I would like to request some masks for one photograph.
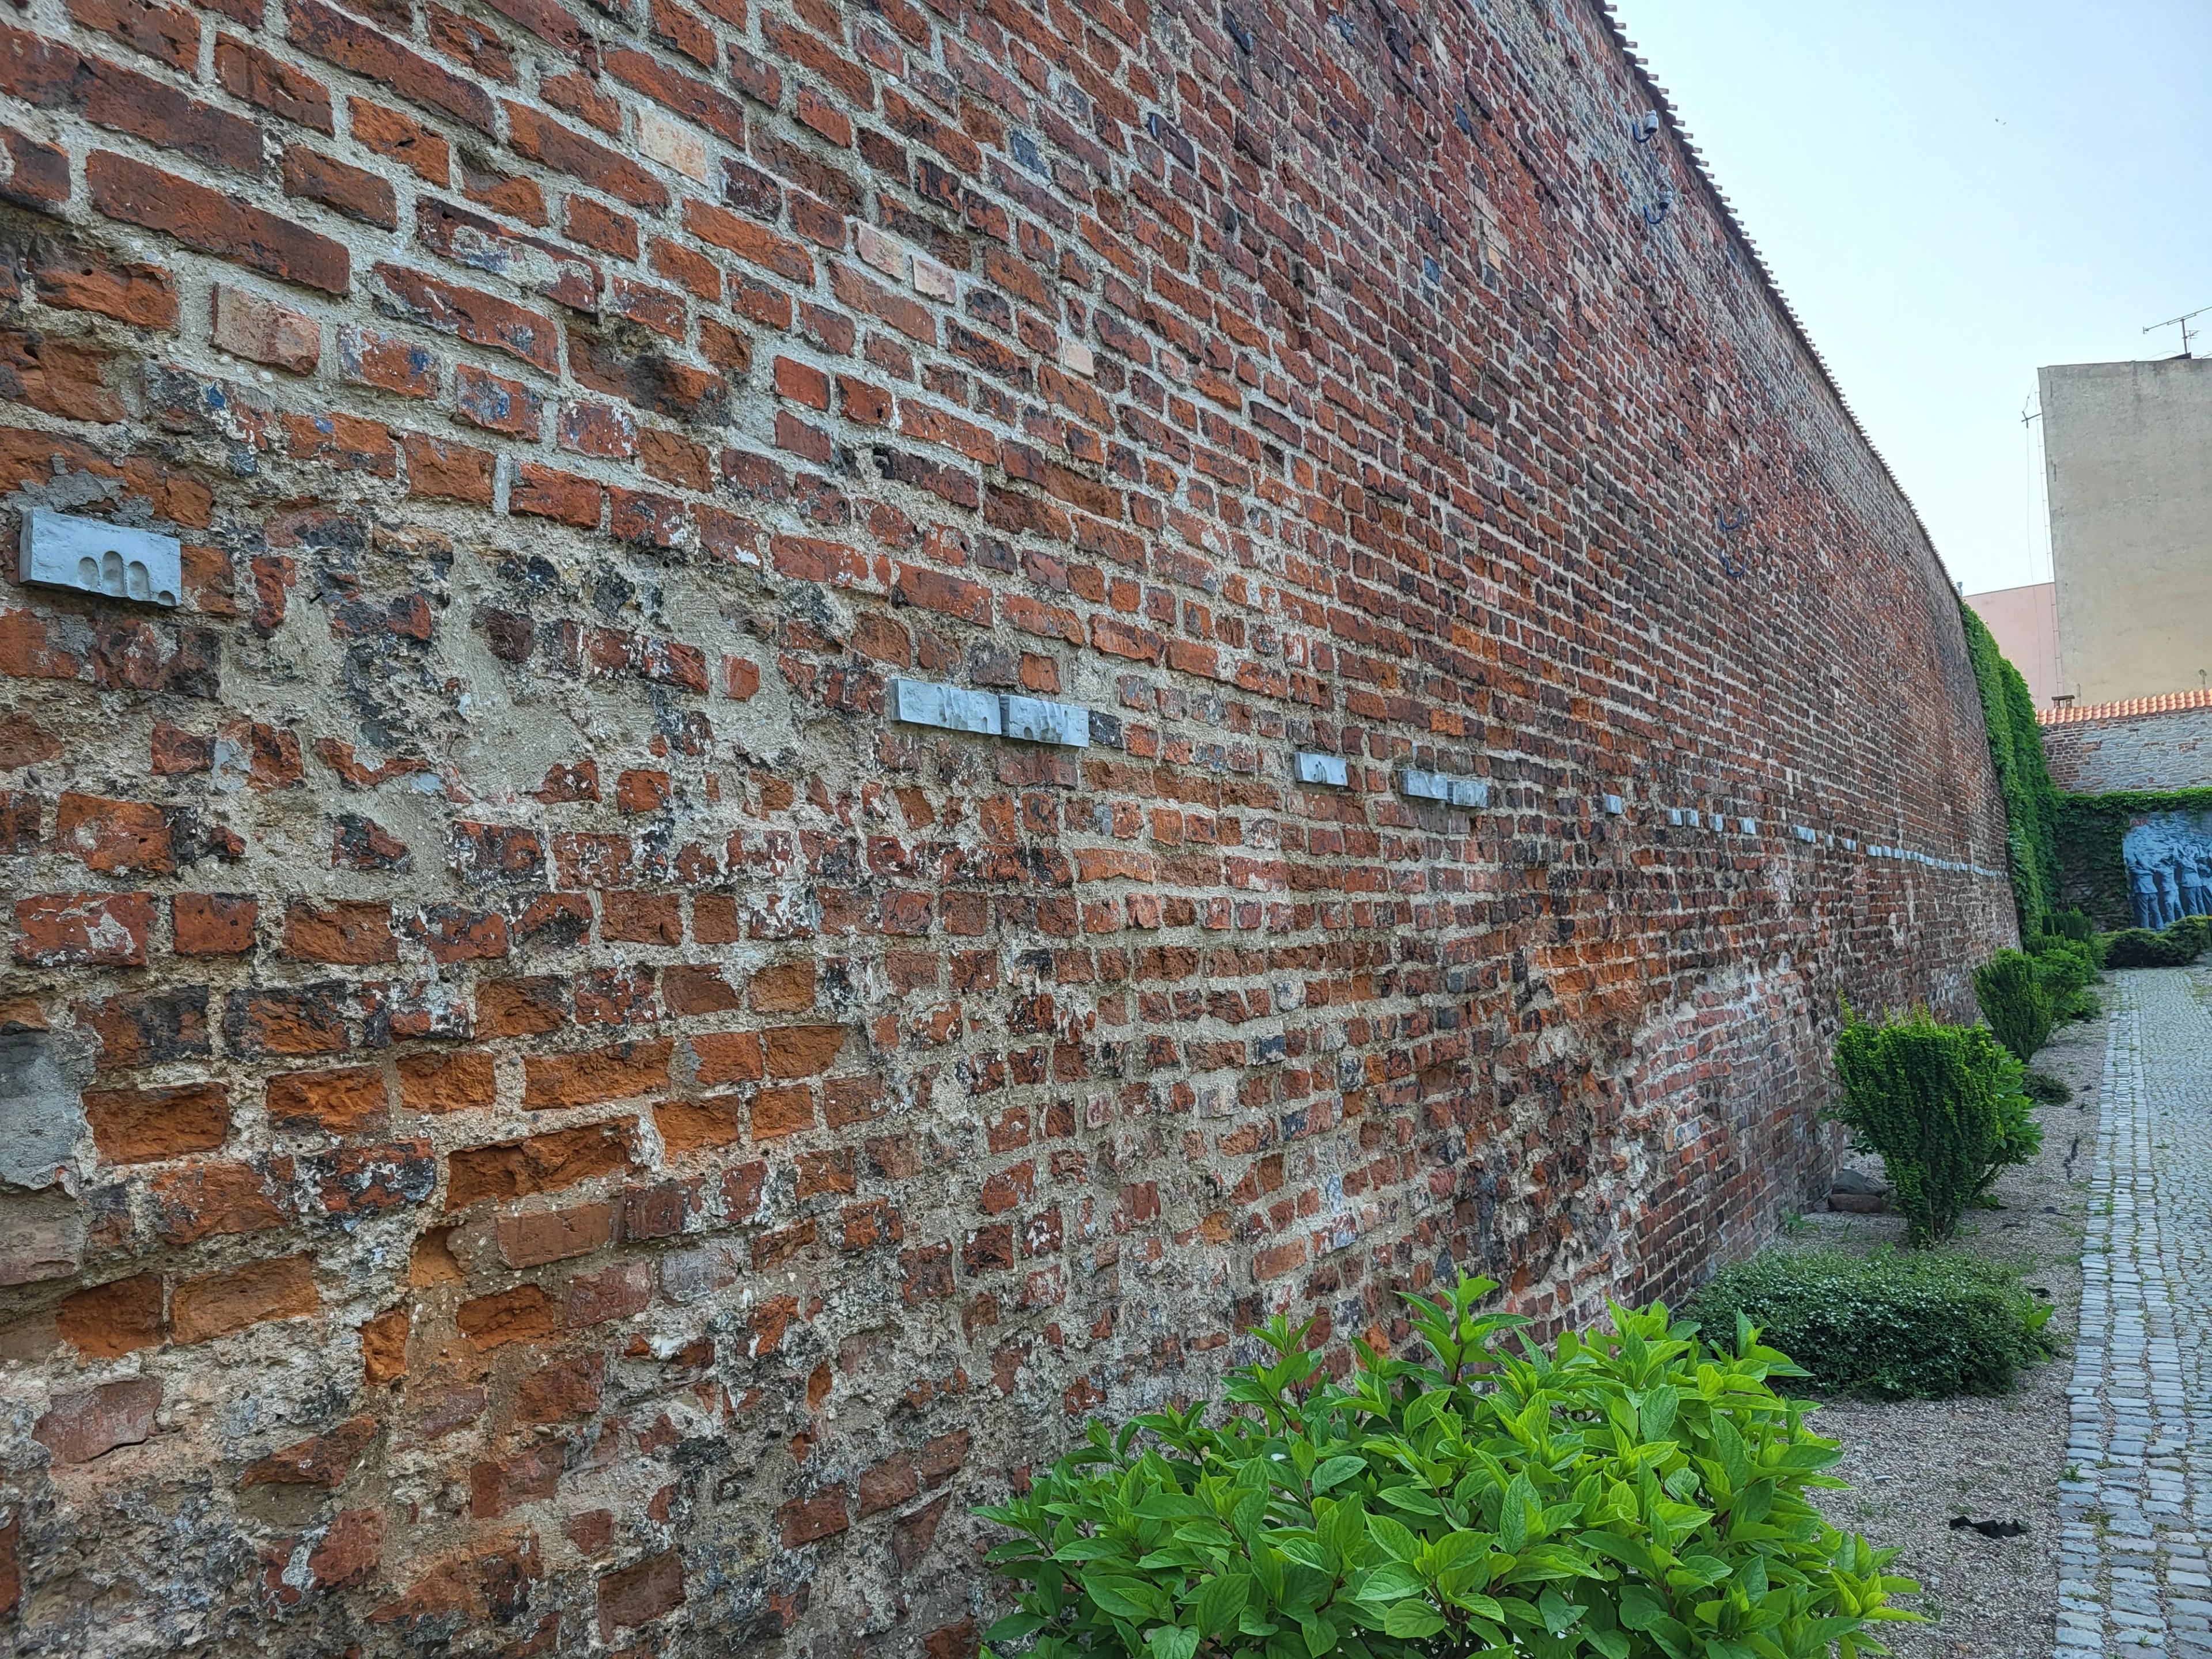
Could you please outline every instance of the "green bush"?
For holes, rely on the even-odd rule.
[[[1948,1025],[1923,1013],[1878,1025],[1856,1018],[1849,1009],[1834,1051],[1843,1097],[1833,1115],[1852,1129],[1856,1149],[1880,1154],[1911,1244],[1921,1248],[1950,1237],[1965,1209],[1989,1187],[2004,1166],[2027,1161],[2039,1146],[2041,1131],[2019,1085],[2025,1069],[1985,1028]]]
[[[2064,994],[2095,983],[2100,976],[2094,948],[2057,934],[2034,935],[2027,946],[2043,977],[2057,994]]]
[[[2164,933],[2134,927],[2106,935],[2102,942],[2105,964],[2113,969],[2179,967],[2191,964],[2197,954],[2183,941]]]
[[[2209,944],[2212,944],[2212,916],[2190,915],[2179,919],[2163,930],[2164,937],[2188,952],[2191,961],[2203,953]]]
[[[1820,1389],[1895,1398],[2000,1394],[2011,1389],[2018,1370],[2048,1357],[2042,1331],[2051,1309],[2022,1287],[2015,1273],[1978,1258],[1947,1251],[1884,1251],[1863,1257],[1839,1251],[1771,1251],[1721,1272],[1693,1298],[1693,1314],[1710,1325],[1747,1320],[1768,1343],[1787,1353]]]
[[[2083,1021],[2094,1019],[2102,1012],[2102,1004],[2094,991],[2085,988],[2069,993],[2058,1002],[2057,1017],[2063,1021]]]
[[[1225,1394],[1232,1412],[1210,1427],[1205,1403],[1147,1415],[1112,1431],[1102,1424],[1012,1501],[980,1512],[1012,1533],[986,1560],[1019,1585],[1017,1612],[986,1633],[992,1649],[1032,1638],[1036,1658],[1193,1659],[1202,1646],[1210,1659],[1437,1659],[1486,1654],[1636,1659],[1882,1653],[1868,1627],[1917,1616],[1887,1605],[1889,1595],[1918,1588],[1883,1571],[1893,1554],[1830,1527],[1808,1497],[1839,1455],[1766,1380],[1798,1373],[1739,1322],[1733,1348],[1704,1346],[1662,1305],[1640,1313],[1614,1309],[1612,1327],[1507,1357],[1493,1340],[1522,1321],[1473,1311],[1494,1283],[1467,1279],[1441,1301],[1408,1297],[1426,1350],[1418,1358],[1379,1358],[1362,1345],[1348,1385],[1328,1378],[1280,1318],[1261,1334],[1272,1359],[1235,1375]]]
[[[2073,1098],[2073,1091],[2069,1085],[2062,1079],[2045,1073],[2030,1069],[2022,1079],[2022,1091],[2036,1107],[2064,1105]]]
[[[2097,931],[2094,920],[2079,908],[2051,912],[2046,921],[2047,934],[2064,939],[2070,942],[2094,946],[2097,937]]]
[[[2056,998],[2036,960],[2018,951],[2001,950],[1974,971],[1973,981],[1978,1000],[1989,1024],[2015,1057],[2025,1063],[2046,1042],[2056,1014]]]

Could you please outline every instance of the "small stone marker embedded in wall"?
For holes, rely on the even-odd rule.
[[[942,685],[897,678],[892,682],[892,715],[897,721],[981,735],[1000,735],[1003,729],[1000,696]]]
[[[1345,759],[1340,757],[1310,751],[1295,751],[1294,765],[1297,780],[1302,783],[1342,788],[1348,787],[1348,770]]]
[[[1062,746],[1086,748],[1090,745],[1090,714],[1084,708],[1017,695],[1005,695],[1000,698],[1003,735],[1012,739]]]
[[[23,513],[19,550],[19,579],[26,583],[68,587],[107,598],[168,607],[179,605],[181,584],[181,549],[176,538],[33,507]]]
[[[1408,768],[1400,773],[1399,781],[1401,793],[1410,798],[1437,801],[1464,807],[1479,808],[1487,805],[1488,785],[1485,781]]]

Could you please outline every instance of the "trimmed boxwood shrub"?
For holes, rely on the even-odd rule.
[[[1909,1243],[1922,1248],[1950,1237],[1965,1209],[1986,1190],[2003,1168],[2030,1159],[2041,1145],[2041,1130],[2021,1085],[2025,1069],[1990,1030],[1938,1023],[1924,1012],[1880,1025],[1857,1019],[1848,1009],[1834,1054],[1843,1095],[1833,1114],[1853,1131],[1855,1149],[1881,1155],[1898,1208],[1906,1219]]]
[[[2172,927],[2163,932],[2138,928],[2125,929],[2105,937],[2104,956],[2106,965],[2113,969],[2179,967],[2191,964],[2202,946],[2191,949],[2189,934],[2177,936]]]
[[[1997,1394],[2009,1390],[2020,1369],[2044,1359],[2050,1352],[2041,1333],[2051,1309],[2023,1288],[2015,1272],[1978,1258],[1948,1251],[1885,1251],[1863,1257],[1838,1251],[1771,1251],[1719,1273],[1694,1298],[1691,1310],[1700,1321],[1725,1328],[1741,1318],[1759,1329],[1763,1341],[1789,1354],[1820,1389],[1895,1397]]]
[[[1984,1016],[2009,1051],[2024,1064],[2046,1042],[2055,1018],[2057,1000],[2051,987],[2035,959],[2019,951],[2001,950],[1973,972],[1973,984]]]
[[[1808,1498],[1839,1454],[1767,1380],[1798,1373],[1739,1321],[1712,1345],[1662,1307],[1613,1312],[1612,1326],[1507,1355],[1496,1340],[1522,1321],[1474,1311],[1495,1283],[1466,1279],[1438,1300],[1408,1297],[1419,1340],[1405,1357],[1382,1357],[1356,1342],[1357,1370],[1341,1384],[1318,1370],[1304,1331],[1277,1320],[1261,1334],[1268,1357],[1231,1377],[1223,1416],[1202,1401],[1111,1428],[1093,1421],[1085,1443],[1037,1476],[1027,1492],[981,1513],[1012,1534],[986,1560],[1018,1585],[1018,1611],[988,1631],[986,1656],[1022,1642],[1039,1658],[1196,1659],[1438,1658],[1482,1654],[1643,1659],[1762,1654],[1783,1659],[1882,1652],[1870,1629],[1916,1617],[1887,1601],[1918,1586],[1885,1572],[1893,1553],[1831,1527]]]

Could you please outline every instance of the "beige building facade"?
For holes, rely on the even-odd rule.
[[[2054,576],[2057,695],[2086,706],[2203,689],[2212,678],[2212,358],[2057,366],[2039,370]],[[2002,633],[1976,595],[1976,608],[2002,641]]]
[[[2047,581],[1965,596],[2008,660],[2020,671],[2039,709],[2051,706],[2060,692],[2055,584]]]

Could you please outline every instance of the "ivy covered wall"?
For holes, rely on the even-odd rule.
[[[2135,927],[2130,876],[2123,855],[2123,842],[2130,830],[2147,816],[2166,813],[2212,813],[2212,788],[2201,787],[2172,791],[2122,791],[2099,795],[2057,795],[2056,842],[2058,862],[2056,890],[2057,908],[2081,908],[2102,928],[2113,929]]]
[[[1962,602],[1960,607],[1984,714],[1991,756],[2007,815],[2008,862],[2022,939],[2043,930],[2051,911],[2061,908],[2058,843],[2059,798],[2049,774],[2032,694],[2019,671],[2003,656],[1992,635],[1972,607]],[[2123,911],[2127,908],[2124,873],[2118,888]]]

